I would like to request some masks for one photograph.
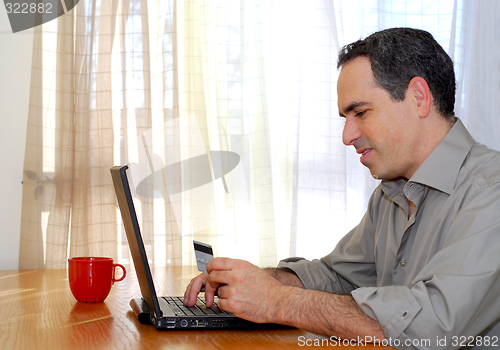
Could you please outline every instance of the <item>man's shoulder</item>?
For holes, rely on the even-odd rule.
[[[471,176],[478,187],[487,187],[495,184],[500,183],[500,152],[491,149],[482,144],[476,142],[471,149],[463,164],[462,171],[465,171],[467,176]]]

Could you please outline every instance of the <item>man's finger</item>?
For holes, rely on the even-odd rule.
[[[209,283],[211,283],[212,287],[215,288],[219,285],[225,284],[229,284],[231,281],[231,271],[221,270],[212,270],[209,275]]]
[[[219,286],[217,285],[216,289],[215,287],[214,289],[210,283],[207,283],[205,287],[205,302],[207,307],[211,307],[212,306],[214,301],[214,297],[216,294]]]
[[[209,261],[206,267],[207,267],[207,272],[210,274],[211,271],[216,270],[229,270],[233,269],[235,260],[228,258],[218,257]]]
[[[222,283],[218,282],[220,281],[214,280],[210,277],[210,278],[207,282],[206,287],[208,286],[214,291],[218,289],[220,284]]]
[[[184,294],[184,304],[187,306],[194,306],[194,304],[196,304],[197,297],[198,295],[202,290],[205,285],[208,278],[208,274],[202,274],[193,279],[188,286]]]

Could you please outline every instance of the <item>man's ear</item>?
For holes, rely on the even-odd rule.
[[[429,115],[433,101],[432,95],[429,87],[425,79],[419,76],[412,78],[408,86],[408,93],[415,103],[416,108],[420,117],[425,118]]]

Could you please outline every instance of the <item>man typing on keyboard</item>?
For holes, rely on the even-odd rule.
[[[500,154],[474,141],[460,120],[454,116],[455,86],[453,62],[428,32],[406,28],[396,28],[382,31],[344,47],[339,54],[338,104],[340,116],[345,119],[343,143],[355,147],[361,161],[381,183],[370,199],[366,213],[361,222],[342,239],[330,254],[318,260],[309,261],[299,258],[285,259],[274,269],[262,269],[244,261],[216,257],[207,264],[207,273],[193,279],[185,291],[184,305],[193,305],[203,288],[208,306],[218,294],[220,308],[250,321],[279,323],[342,339],[391,340],[390,345],[404,349],[419,348],[418,341],[425,342],[426,347],[454,349],[467,345],[476,347],[500,345],[500,182]],[[461,338],[473,340],[464,344]]]

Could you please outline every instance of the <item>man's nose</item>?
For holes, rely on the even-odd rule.
[[[346,119],[343,131],[343,143],[347,146],[354,145],[354,142],[361,137],[361,132],[356,122],[355,118],[349,117],[349,115]]]

